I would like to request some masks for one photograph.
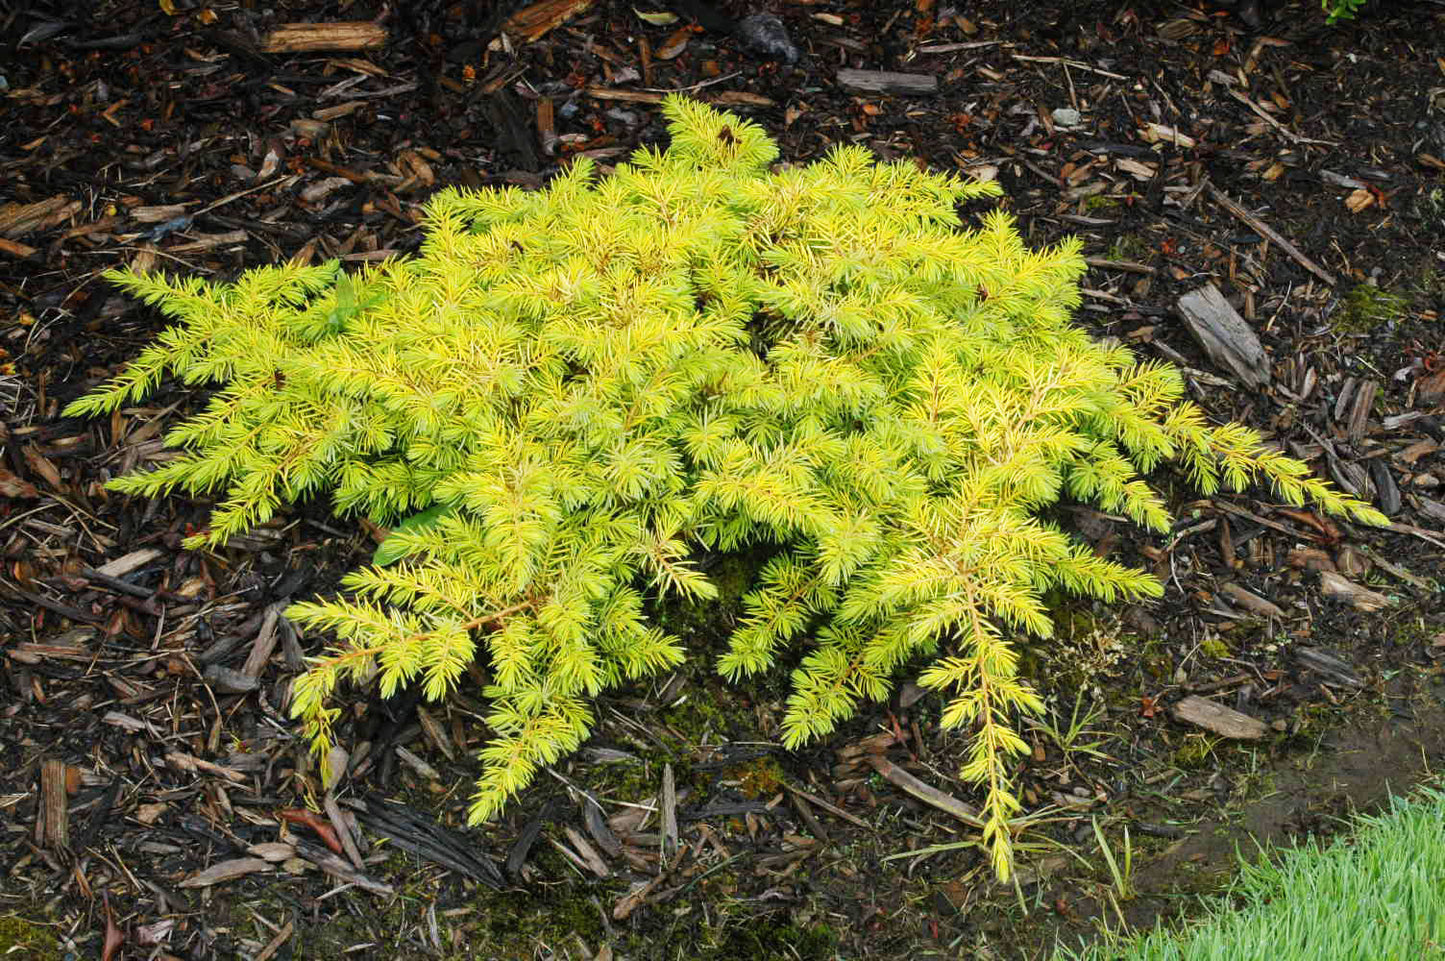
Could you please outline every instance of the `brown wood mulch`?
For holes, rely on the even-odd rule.
[[[908,957],[990,929],[959,908],[958,886],[988,890],[985,864],[970,848],[935,855],[923,868],[951,878],[931,896],[905,897],[906,879],[878,856],[957,839],[974,822],[956,772],[962,743],[942,734],[913,689],[814,753],[775,752],[777,690],[754,688],[700,732],[677,730],[687,701],[716,695],[704,667],[605,706],[601,734],[484,833],[461,828],[483,707],[463,694],[441,705],[364,700],[352,709],[340,792],[328,794],[285,712],[285,688],[321,640],[299,637],[282,613],[290,599],[327,591],[368,553],[377,533],[306,507],[213,553],[184,552],[180,540],[206,522],[204,503],[110,497],[105,480],[165,459],[164,429],[197,398],[172,388],[97,425],[58,418],[58,409],[136,354],[161,321],[108,288],[98,273],[123,262],[216,278],[279,259],[373,261],[415,250],[422,203],[442,184],[537,186],[577,155],[609,165],[662,136],[655,104],[677,89],[758,119],[799,162],[840,141],[1001,182],[1031,243],[1083,235],[1090,261],[1081,317],[1101,332],[1184,367],[1192,395],[1219,417],[1245,420],[1392,517],[1383,535],[1244,495],[1182,503],[1171,538],[1142,542],[1116,518],[1074,509],[1070,524],[1100,550],[1153,568],[1171,587],[1163,606],[1125,611],[1125,625],[1178,655],[1121,676],[1101,644],[1101,683],[1136,704],[1131,749],[1144,759],[1169,756],[1168,721],[1250,740],[1292,729],[1303,707],[1371,687],[1386,664],[1429,663],[1445,643],[1430,602],[1442,573],[1445,244],[1445,63],[1425,40],[1445,26],[1439,6],[1391,7],[1345,31],[1327,31],[1309,1],[1274,6],[1257,32],[1224,10],[1184,4],[809,1],[771,5],[546,0],[528,5],[291,2],[272,5],[112,2],[0,6],[0,443],[0,865],[0,910],[48,926],[68,949],[107,958],[435,957],[494,936],[471,892],[494,888],[534,913],[592,900],[566,949],[535,933],[508,956],[664,956],[668,943],[701,953],[707,906],[731,905],[723,956],[762,956],[771,926],[828,924],[849,957]],[[1062,843],[1134,788],[1114,771],[1052,771],[1043,739],[1020,776],[1027,801],[1066,812],[1044,829]],[[1420,618],[1424,638],[1379,655],[1387,616]],[[624,796],[599,790],[611,766],[642,764],[645,785]],[[1207,665],[1193,652],[1223,637],[1236,655]],[[1289,654],[1236,637],[1297,641]],[[1197,775],[1174,792],[1212,797]],[[1168,767],[1139,762],[1141,784]]]

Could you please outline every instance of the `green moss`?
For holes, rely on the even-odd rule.
[[[1200,651],[1210,658],[1225,658],[1231,656],[1233,653],[1228,645],[1218,638],[1208,638],[1200,643]]]
[[[728,775],[739,781],[738,790],[747,798],[754,799],[771,797],[779,791],[784,781],[784,771],[775,756],[768,755],[739,766]]]
[[[1193,770],[1202,768],[1208,765],[1214,753],[1214,739],[1204,735],[1188,735],[1182,745],[1174,751],[1173,760],[1177,767],[1187,770]]]
[[[59,961],[63,954],[59,939],[49,927],[12,916],[0,916],[0,958],[23,958],[29,961]]]
[[[767,919],[755,919],[749,923],[731,928],[716,950],[697,957],[713,961],[732,961],[736,959],[795,959],[799,961],[825,961],[833,956],[838,936],[825,924],[802,926],[790,922]]]
[[[1140,262],[1146,259],[1149,253],[1149,246],[1136,234],[1130,233],[1121,236],[1115,240],[1106,253],[1106,259],[1115,261],[1134,262]]]
[[[1384,290],[1372,284],[1362,283],[1353,288],[1345,298],[1341,309],[1334,322],[1335,329],[1350,332],[1370,332],[1383,324],[1399,319],[1408,306],[1408,300],[1401,296]]]

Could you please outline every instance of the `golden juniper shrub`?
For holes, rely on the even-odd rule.
[[[470,815],[480,822],[588,735],[599,692],[678,665],[685,645],[646,622],[643,591],[714,596],[690,558],[697,551],[773,550],[717,669],[731,679],[772,668],[803,644],[781,736],[792,747],[825,735],[867,700],[884,700],[901,666],[923,662],[920,684],[949,693],[943,723],[970,735],[963,777],[983,785],[984,835],[1001,875],[1010,870],[1010,821],[1020,809],[1007,772],[1024,747],[1015,720],[1042,705],[1018,671],[1011,636],[1051,634],[1041,595],[1054,586],[1108,601],[1159,595],[1153,577],[1099,557],[1038,515],[1061,498],[1080,499],[1163,532],[1171,517],[1141,475],[1166,460],[1182,464],[1202,492],[1267,480],[1285,500],[1382,521],[1237,425],[1213,426],[1184,396],[1176,371],[1093,341],[1069,320],[1084,267],[1078,242],[1030,251],[1000,210],[963,230],[955,206],[999,191],[843,146],[809,166],[770,169],[778,150],[758,126],[675,97],[663,104],[673,137],[667,150],[643,149],[606,179],[580,157],[544,191],[445,189],[431,201],[421,253],[344,275],[336,265],[259,267],[224,285],[114,271],[109,278],[178,321],[108,387],[69,406],[69,415],[94,415],[144,397],[170,373],[186,384],[221,384],[206,408],[167,435],[186,455],[111,485],[132,494],[223,492],[209,527],[191,546],[213,545],[272,517],[282,503],[329,492],[336,510],[399,526],[384,545],[387,561],[347,575],[347,597],[294,604],[288,616],[337,640],[295,683],[292,706],[319,753],[330,749],[337,683],[377,678],[385,695],[413,682],[440,699],[480,655],[493,730]]]

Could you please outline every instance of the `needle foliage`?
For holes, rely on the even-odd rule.
[[[647,622],[644,592],[710,599],[715,589],[690,561],[700,551],[772,550],[717,670],[732,680],[794,662],[782,739],[791,747],[823,737],[864,702],[884,700],[904,665],[921,665],[920,684],[949,694],[943,723],[970,736],[962,776],[982,786],[985,838],[1003,875],[1010,869],[1011,761],[1024,750],[1015,721],[1043,705],[1018,670],[1011,636],[1052,632],[1041,596],[1053,587],[1109,601],[1160,594],[1151,576],[1099,557],[1039,515],[1062,497],[1085,501],[1163,532],[1171,517],[1141,475],[1172,460],[1206,493],[1267,480],[1283,499],[1379,522],[1368,506],[1340,494],[1239,425],[1210,426],[1171,368],[1096,342],[1069,321],[1084,266],[1078,242],[1030,251],[1001,210],[964,230],[956,206],[999,191],[843,146],[809,166],[773,166],[779,152],[761,128],[681,97],[664,103],[672,139],[666,151],[644,149],[606,178],[580,157],[544,191],[445,189],[431,201],[420,253],[345,275],[336,265],[259,267],[226,284],[114,271],[109,278],[178,321],[113,382],[70,406],[69,415],[95,415],[142,398],[166,377],[219,386],[207,408],[167,435],[185,454],[157,469],[116,479],[113,489],[150,497],[174,490],[220,497],[209,527],[191,546],[220,545],[299,499],[329,494],[336,510],[396,526],[377,564],[347,575],[345,597],[294,604],[288,615],[337,639],[294,684],[292,706],[319,753],[330,749],[338,683],[378,681],[383,694],[417,682],[433,700],[451,691],[475,657],[486,671],[491,733],[470,815],[479,822],[589,734],[599,692],[678,665],[685,643]]]

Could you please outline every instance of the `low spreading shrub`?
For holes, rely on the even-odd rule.
[[[150,498],[172,490],[224,495],[193,547],[214,546],[273,517],[282,504],[329,493],[336,511],[397,525],[373,565],[346,576],[347,597],[294,604],[290,617],[338,639],[294,684],[292,706],[319,752],[330,749],[338,682],[378,680],[384,695],[412,682],[441,699],[480,655],[492,733],[470,815],[479,822],[589,734],[598,693],[682,662],[686,642],[647,622],[644,592],[712,598],[715,588],[690,562],[698,550],[770,552],[717,670],[732,680],[774,667],[802,642],[781,734],[789,747],[823,737],[864,702],[886,699],[900,667],[923,663],[919,684],[948,693],[942,723],[970,736],[962,777],[983,785],[984,834],[1001,874],[1010,866],[1011,758],[1025,751],[1014,722],[1042,704],[1018,671],[1012,635],[1052,632],[1041,595],[1054,587],[1107,601],[1159,595],[1151,576],[1100,557],[1041,515],[1064,497],[1090,503],[1160,532],[1172,523],[1164,503],[1139,475],[1172,460],[1206,493],[1267,480],[1285,500],[1381,522],[1368,506],[1338,493],[1239,425],[1210,426],[1173,369],[1095,341],[1069,321],[1084,266],[1078,242],[1032,252],[1001,210],[962,230],[957,205],[999,191],[843,146],[812,165],[772,167],[778,151],[760,127],[675,97],[663,104],[672,135],[668,150],[644,149],[606,178],[580,157],[544,191],[446,189],[432,199],[420,252],[347,275],[337,265],[256,267],[227,284],[114,271],[109,278],[178,321],[107,387],[70,405],[68,415],[95,415],[143,398],[171,374],[187,385],[221,384],[205,409],[166,435],[184,454],[154,470],[116,479],[113,489]]]

